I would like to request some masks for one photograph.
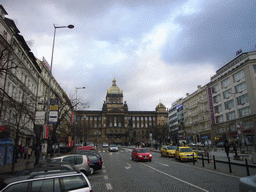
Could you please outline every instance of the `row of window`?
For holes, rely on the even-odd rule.
[[[244,78],[245,77],[244,75],[244,71],[242,70],[233,75],[233,82],[238,82]],[[228,87],[231,83],[231,79],[229,76],[228,78],[222,81],[221,84],[221,88],[224,89]],[[213,86],[212,89],[212,93],[217,93],[220,89],[220,87],[218,83],[217,85]]]
[[[251,111],[250,107],[245,107],[238,110],[238,117],[240,117],[238,118],[247,116],[251,115]],[[231,111],[231,112],[226,113],[226,117],[227,121],[233,120],[236,119],[236,115],[235,111]],[[223,113],[222,115],[216,116],[216,123],[220,123],[224,122],[224,118]]]
[[[223,128],[225,127],[222,127],[215,130],[216,134],[221,134],[227,132],[233,132],[237,131],[237,127],[239,127],[235,124],[231,124],[233,125],[228,125],[230,126]],[[253,121],[249,120],[251,121],[249,121],[242,123],[243,124],[238,126],[240,127],[242,126],[246,131],[246,129],[250,129],[254,128],[253,123]]]

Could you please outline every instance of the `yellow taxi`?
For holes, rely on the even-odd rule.
[[[193,161],[193,154],[194,156],[194,160],[196,161],[198,158],[197,154],[189,147],[185,146],[181,146],[183,147],[177,147],[176,151],[175,152],[175,158],[181,161]]]
[[[161,156],[172,157],[174,157],[175,156],[175,152],[177,148],[177,146],[169,145],[167,146],[162,146],[161,149]]]

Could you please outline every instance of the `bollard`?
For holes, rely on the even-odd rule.
[[[245,158],[246,168],[247,172],[247,176],[250,176],[249,169],[248,165],[247,158]]]
[[[216,168],[216,166],[215,155],[213,155],[214,168],[215,170]]]
[[[232,173],[231,165],[230,158],[229,156],[228,158],[229,170],[230,173]]]
[[[204,168],[204,155],[202,153],[202,165]]]
[[[208,160],[208,165],[210,162],[209,155],[209,151],[207,154]]]

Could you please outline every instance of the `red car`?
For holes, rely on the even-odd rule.
[[[77,147],[73,150],[76,151],[92,150],[95,150],[95,147],[93,146],[80,146],[82,147]]]
[[[132,160],[141,161],[152,161],[152,155],[147,149],[143,148],[135,148],[132,150],[132,154],[131,156]]]

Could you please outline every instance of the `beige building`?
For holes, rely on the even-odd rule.
[[[197,90],[194,93],[190,94],[187,93],[186,98],[184,98],[183,102],[184,122],[184,131],[188,142],[199,142],[206,141],[210,139],[211,139],[211,129],[209,105],[208,98],[207,89],[207,85],[206,85],[202,87],[199,85]]]
[[[113,143],[133,143],[145,141],[146,142],[152,142],[155,140],[162,141],[167,138],[168,134],[167,118],[168,114],[165,106],[160,102],[156,107],[155,111],[129,111],[126,101],[123,101],[123,92],[116,84],[115,78],[112,82],[112,86],[108,89],[106,97],[101,111],[75,111],[76,115],[76,135],[81,142],[104,143],[102,142]]]
[[[211,100],[210,104],[212,127],[212,141],[218,141],[227,139],[228,141],[237,140],[241,141],[243,143],[251,144],[255,142],[256,116],[256,52],[248,52],[241,54],[237,57],[218,70],[215,75],[211,79],[209,86],[210,90],[209,95],[211,95],[210,100]]]

